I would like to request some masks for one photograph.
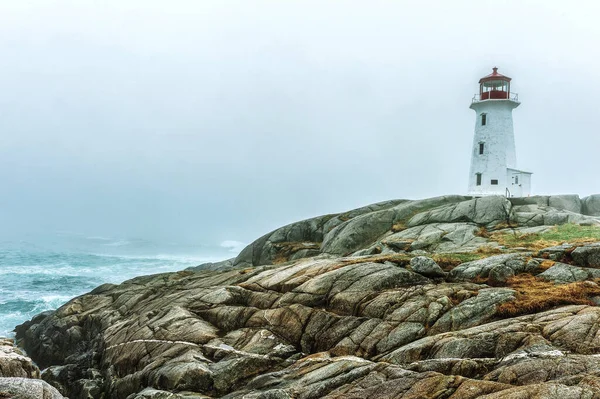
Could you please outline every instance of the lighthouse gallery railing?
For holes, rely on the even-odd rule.
[[[472,101],[473,102],[485,101],[491,99],[506,99],[517,102],[519,101],[517,93],[510,93],[498,91],[492,91],[488,92],[484,92],[483,94],[474,94]]]

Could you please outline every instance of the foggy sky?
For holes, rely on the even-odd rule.
[[[466,192],[475,114],[468,108],[479,78],[490,73],[493,66],[514,79],[512,87],[523,104],[514,111],[518,166],[534,172],[532,189],[535,194],[577,193],[583,195],[600,192],[599,165],[600,135],[598,123],[600,8],[595,1],[485,1],[421,1],[97,0],[0,0],[0,222],[4,239],[28,233],[51,234],[55,232],[217,244],[225,240],[248,242],[272,229],[300,219],[396,198],[419,198]]]

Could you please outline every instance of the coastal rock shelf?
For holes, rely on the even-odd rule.
[[[22,351],[15,347],[13,341],[9,339],[0,338],[0,398],[5,399],[13,398],[18,399],[63,399],[63,396],[54,388],[44,381],[40,379],[40,371],[38,367],[34,365],[31,359],[24,355]]]
[[[513,199],[448,196],[418,201],[399,200],[380,203],[341,214],[324,216],[289,225],[266,235],[244,249],[235,260],[179,272],[134,278],[119,285],[103,285],[54,311],[41,314],[17,328],[17,340],[43,371],[42,378],[70,399],[89,398],[347,398],[600,398],[600,287],[594,279],[600,278],[600,197],[555,196]]]

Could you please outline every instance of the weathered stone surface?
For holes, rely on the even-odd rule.
[[[468,252],[475,251],[482,246],[497,247],[497,244],[477,235],[480,230],[478,226],[472,223],[434,223],[421,226],[417,226],[392,234],[381,240],[381,244],[391,248],[396,251],[403,250],[409,250],[414,252],[416,250],[426,250],[438,252]]]
[[[10,398],[19,399],[64,399],[64,397],[54,388],[44,381],[37,379],[10,377],[12,378],[0,378],[0,397],[10,399]]]
[[[503,288],[490,288],[478,290],[478,295],[465,300],[453,308],[438,319],[429,332],[429,336],[448,331],[453,331],[467,328],[481,324],[493,317],[496,311],[497,306],[505,302],[514,300],[514,290]]]
[[[445,277],[447,273],[443,271],[441,267],[432,259],[424,256],[419,256],[412,258],[410,262],[411,270],[415,272],[424,276],[432,278],[441,277]]]
[[[489,284],[494,286],[501,285],[507,282],[507,280],[515,275],[515,270],[522,271],[525,269],[521,266],[517,267],[511,267],[505,264],[501,264],[493,267],[489,273],[488,280]]]
[[[207,399],[211,397],[195,393],[187,393],[183,392],[179,393],[175,393],[166,391],[158,390],[151,388],[147,388],[142,391],[138,393],[128,396],[127,399]]]
[[[474,223],[478,225],[485,225],[494,226],[500,223],[509,223],[512,219],[512,204],[505,197],[495,196],[489,196],[460,202],[456,204],[446,205],[438,207],[432,210],[420,213],[411,218],[408,223],[410,227],[433,223],[454,223],[461,222]]]
[[[204,270],[217,271],[222,271],[229,270],[234,268],[234,264],[235,258],[231,258],[223,261],[217,262],[212,262],[206,263],[196,266],[190,267],[184,270],[193,271],[200,271]]]
[[[515,206],[533,205],[542,206],[549,206],[549,200],[550,196],[532,196],[528,197],[522,197],[508,198],[511,203]]]
[[[600,268],[600,243],[591,244],[578,247],[570,253],[573,260],[577,265],[587,267]]]
[[[600,194],[595,194],[582,199],[582,213],[585,215],[596,216],[600,216]]]
[[[562,245],[551,247],[545,248],[540,250],[537,255],[538,257],[545,258],[557,261],[566,258],[574,249],[573,245],[569,244],[562,244]]]
[[[546,222],[595,224],[599,219],[572,212],[578,201],[570,197],[544,197],[516,199],[449,196],[417,201],[388,201],[340,214],[314,218],[277,229],[251,244],[233,262],[205,265],[192,270],[136,278],[118,285],[106,284],[18,327],[16,335],[27,352],[44,370],[42,378],[71,399],[108,398],[149,399],[224,398],[441,398],[453,399],[555,397],[600,398],[600,330],[600,309],[594,281],[582,284],[592,295],[573,301],[563,297],[537,304],[523,281],[559,289],[559,284],[600,278],[600,268],[595,268],[597,246],[547,248],[534,255],[517,245],[500,247],[489,238],[511,221],[509,232],[536,234],[551,228]],[[558,263],[549,268],[548,258],[576,264]],[[521,273],[556,282],[553,286]],[[583,303],[587,305],[556,306],[565,303]],[[525,223],[515,228],[515,219]]]
[[[550,268],[537,276],[541,278],[559,283],[569,283],[579,281],[584,281],[588,279],[600,278],[600,269],[596,269],[584,268],[562,263],[557,263]]]
[[[33,364],[32,360],[24,355],[22,351],[15,347],[12,340],[0,338],[0,377],[12,377],[35,378],[40,378],[40,372],[38,367]]]
[[[578,195],[557,195],[555,196],[550,196],[549,199],[548,206],[560,210],[566,210],[575,213],[582,214],[582,203]]]
[[[460,203],[464,202],[468,197],[456,196],[447,196],[415,201],[403,202],[395,206],[374,212],[363,214],[347,221],[337,226],[326,234],[321,248],[323,252],[339,255],[346,255],[368,247],[376,240],[392,230],[393,226],[399,223],[406,221],[414,215],[432,208],[438,207],[442,205]]]
[[[501,266],[510,268],[513,272],[513,274],[518,274],[526,270],[526,258],[532,254],[529,253],[512,253],[492,256],[479,260],[464,263],[458,266],[451,271],[449,277],[450,281],[463,281],[472,280],[477,277],[488,278],[490,273],[493,269]]]

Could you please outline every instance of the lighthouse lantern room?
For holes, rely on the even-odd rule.
[[[493,68],[493,73],[481,78],[479,82],[480,87],[479,93],[474,96],[470,108],[476,112],[476,119],[469,180],[469,194],[475,196],[498,195],[505,195],[509,197],[521,197],[530,195],[531,179],[531,172],[524,171],[517,168],[512,110],[520,105],[517,94],[511,92],[511,78],[498,73],[498,68]]]

